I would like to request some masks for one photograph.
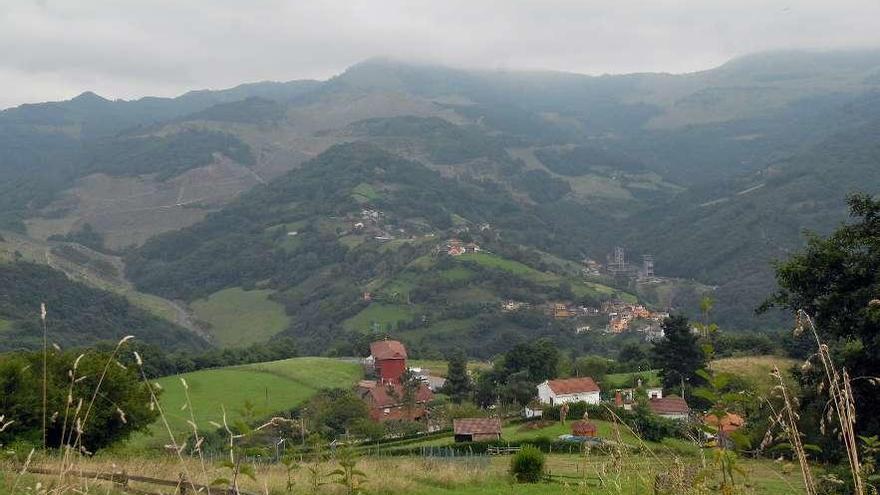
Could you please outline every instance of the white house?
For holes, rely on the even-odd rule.
[[[598,404],[600,401],[600,389],[593,379],[588,377],[563,379],[549,380],[543,382],[537,386],[539,401],[544,404],[554,405],[563,403],[582,402],[593,404]]]

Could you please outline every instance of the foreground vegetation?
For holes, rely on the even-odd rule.
[[[329,460],[315,464],[308,461],[289,472],[284,464],[256,465],[253,478],[243,476],[239,488],[246,493],[308,493],[339,494],[346,493],[428,495],[475,494],[501,495],[576,494],[648,494],[653,492],[656,475],[670,469],[683,459],[666,456],[630,456],[617,460],[611,456],[593,455],[549,455],[546,461],[546,470],[553,475],[552,481],[535,484],[516,483],[508,473],[509,457],[451,459],[411,457],[397,458],[362,458],[357,460],[356,468],[367,475],[354,493],[335,476],[328,475],[341,467],[339,463]],[[189,472],[197,483],[225,476],[229,470],[220,463],[209,463],[203,468],[197,459],[181,462],[169,457],[137,458],[97,458],[83,461],[77,466],[85,471],[138,473],[147,476],[173,480],[180,472]],[[740,466],[749,480],[748,493],[774,495],[783,495],[802,492],[803,487],[796,474],[786,464],[769,461],[743,461]],[[4,482],[0,487],[0,493],[8,493],[16,482],[19,489],[32,488],[39,482],[45,487],[58,486],[57,477],[26,475],[20,478],[5,468]],[[65,478],[67,490],[79,489],[91,493],[104,493],[113,487],[112,483],[73,479]],[[684,460],[686,466],[700,469],[711,463],[710,459],[696,457]],[[32,461],[33,466],[53,466],[54,459]],[[323,474],[316,491],[311,469]],[[134,482],[131,487],[150,490],[154,486]],[[696,487],[677,493],[701,493]]]

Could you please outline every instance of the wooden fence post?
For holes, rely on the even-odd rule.
[[[187,482],[186,477],[184,473],[179,473],[179,485],[178,492],[179,490],[179,495],[186,495],[187,490],[186,488]]]

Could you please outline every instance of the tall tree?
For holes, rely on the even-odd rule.
[[[504,355],[503,368],[509,374],[526,371],[529,379],[535,382],[540,382],[546,379],[553,378],[557,375],[557,368],[560,357],[559,351],[552,342],[546,339],[539,339],[531,342],[519,344]]]
[[[472,389],[472,385],[470,377],[467,370],[467,359],[464,353],[458,350],[449,356],[447,376],[446,383],[443,390],[450,396],[455,403],[460,403],[469,397]]]
[[[52,447],[75,443],[79,435],[79,445],[92,452],[128,438],[132,433],[145,430],[158,416],[158,412],[150,406],[150,389],[140,379],[135,366],[119,367],[110,353],[89,351],[79,357],[75,352],[49,352],[47,362],[47,397],[50,420],[46,428],[47,444]],[[41,395],[34,392],[41,389],[43,353],[13,353],[0,357],[0,409],[13,423],[0,434],[0,443],[8,443],[15,440],[37,443],[42,436]],[[81,434],[72,432],[71,426],[80,422]],[[74,410],[80,398],[84,406],[78,410]],[[68,407],[68,394],[72,397],[73,407]]]
[[[764,308],[775,306],[795,311],[803,310],[813,317],[819,338],[830,347],[835,360],[853,377],[874,377],[880,367],[880,200],[864,194],[855,194],[848,198],[851,216],[857,221],[840,227],[826,239],[811,235],[805,250],[777,267],[776,274],[780,290],[764,304]],[[858,414],[856,428],[860,435],[867,436],[880,434],[880,401],[877,397],[878,388],[873,379],[856,379],[851,384]],[[822,417],[822,407],[827,397],[809,395],[802,401],[807,417],[814,408],[816,420]],[[821,374],[804,372],[798,374],[805,391],[815,390]],[[812,338],[810,329],[802,338]]]
[[[688,318],[682,315],[673,315],[663,321],[664,338],[654,345],[654,360],[659,369],[665,388],[676,389],[684,385],[698,385],[703,382],[697,372],[706,368],[706,357],[698,342],[698,338],[691,330]]]

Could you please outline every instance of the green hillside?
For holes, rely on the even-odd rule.
[[[196,300],[190,305],[197,319],[208,324],[210,333],[219,345],[225,347],[239,347],[266,341],[286,328],[289,322],[282,306],[270,299],[272,290],[255,290],[245,291],[239,288],[231,288],[219,291],[203,299]]]
[[[546,254],[515,244],[516,240],[542,239],[548,243],[559,236],[507,191],[481,182],[448,179],[418,162],[401,159],[369,143],[338,144],[297,170],[248,195],[193,227],[156,237],[127,256],[127,273],[142,290],[189,301],[199,313],[242,306],[244,313],[255,310],[242,300],[212,303],[212,298],[244,295],[234,287],[260,286],[273,291],[272,301],[282,304],[292,319],[286,334],[294,337],[310,352],[322,353],[352,344],[357,334],[391,332],[415,344],[417,350],[439,352],[449,348],[453,334],[474,345],[486,358],[504,346],[481,346],[498,335],[480,329],[503,323],[526,337],[545,320],[543,305],[556,301],[597,305],[603,299],[614,297],[615,289],[583,278],[577,270],[557,267]],[[454,257],[444,254],[446,241],[462,234],[482,244],[485,251]],[[215,318],[222,335],[237,334],[261,317],[251,312],[252,317]],[[527,315],[501,315],[499,304],[506,299],[529,301],[535,308]],[[492,228],[476,231],[475,227],[492,218]],[[550,333],[560,336],[574,330],[557,328]],[[515,321],[521,316],[528,322],[527,327]]]
[[[205,370],[157,379],[163,391],[160,398],[163,409],[172,431],[182,437],[192,429],[188,422],[192,414],[201,431],[211,431],[217,428],[209,422],[222,423],[224,409],[229,423],[241,418],[247,402],[251,405],[254,420],[290,409],[306,400],[322,388],[346,388],[351,386],[360,378],[362,371],[359,363],[323,358],[295,358],[286,360],[225,368]],[[158,421],[152,425],[148,434],[137,436],[131,443],[133,447],[162,445],[168,442],[168,434],[162,422]],[[186,407],[188,394],[192,408]],[[188,389],[184,387],[182,380],[186,382]]]
[[[510,264],[489,266],[486,259],[474,259],[482,269],[507,271],[537,285],[572,283],[553,270],[511,256],[503,248],[520,247],[576,263],[585,258],[602,261],[615,246],[625,246],[630,259],[654,253],[657,273],[715,287],[716,320],[728,329],[778,327],[780,319],[753,317],[754,306],[772,289],[770,261],[800,246],[803,228],[823,231],[846,218],[842,198],[854,188],[877,192],[876,155],[871,139],[880,110],[877,99],[880,52],[872,49],[823,53],[791,52],[745,56],[711,70],[686,75],[646,74],[595,77],[548,72],[476,71],[379,59],[365,61],[328,80],[246,85],[223,91],[199,91],[173,98],[109,101],[89,92],[66,102],[22,106],[0,112],[0,225],[43,239],[53,234],[70,237],[89,222],[111,250],[146,244],[126,253],[127,275],[142,291],[189,303],[228,288],[266,287],[294,320],[287,325],[311,350],[334,348],[351,340],[340,336],[372,322],[399,324],[431,307],[356,317],[367,305],[357,299],[366,291],[406,294],[417,286],[401,274],[413,262],[466,228],[495,254],[548,275],[529,275]],[[454,305],[466,300],[493,301],[501,293],[465,284],[443,296]],[[385,216],[357,232],[353,229],[362,208],[381,210]],[[461,328],[474,317],[429,319],[424,324]],[[135,299],[173,319],[175,307],[134,295]],[[452,283],[477,276],[463,268],[437,274]],[[571,284],[578,299],[612,290]],[[670,307],[695,314],[694,305],[673,296]],[[645,294],[641,287],[620,283],[628,292]]]

